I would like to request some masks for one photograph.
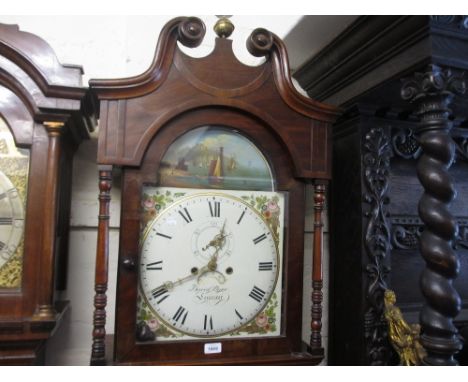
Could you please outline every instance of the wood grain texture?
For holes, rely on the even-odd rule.
[[[54,276],[55,264],[55,246],[57,215],[58,191],[59,165],[61,153],[60,137],[63,127],[63,123],[49,123],[44,124],[49,139],[47,151],[47,160],[45,168],[45,181],[46,185],[44,203],[45,207],[43,218],[43,232],[42,249],[43,259],[40,265],[38,282],[39,292],[36,310],[33,317],[34,320],[53,320],[56,314],[53,306],[54,286],[55,280]]]
[[[48,43],[36,35],[27,32],[21,31],[17,25],[0,24],[0,54],[13,62],[24,71],[39,87],[46,97],[54,98],[81,99],[85,97],[87,90],[81,86],[81,77],[83,73],[83,69],[79,66],[73,65],[63,65],[59,62],[55,53]]]
[[[92,334],[93,340],[91,356],[91,365],[104,365],[106,362],[105,345],[105,334],[106,314],[108,279],[109,247],[109,225],[110,213],[109,211],[111,198],[110,193],[112,185],[112,169],[108,167],[101,167],[99,174],[99,205],[98,228],[98,237],[96,261],[94,309],[93,318],[93,332]]]
[[[192,47],[201,43],[205,28],[201,20],[194,18],[178,18],[168,22],[161,32],[153,62],[148,70],[139,76],[115,80],[90,80],[90,87],[100,103],[100,131],[98,149],[98,161],[100,165],[119,166],[123,167],[121,221],[116,320],[114,346],[116,364],[318,364],[323,357],[323,350],[317,341],[314,355],[307,353],[301,339],[302,295],[305,185],[307,180],[331,178],[330,125],[339,113],[336,108],[324,105],[297,94],[291,82],[285,48],[281,41],[268,31],[253,32],[250,44],[262,45],[262,38],[267,40],[266,49],[257,51],[259,55],[267,55],[265,63],[257,67],[250,67],[238,62],[232,51],[232,41],[217,38],[214,51],[206,57],[195,59],[184,54],[176,45],[177,41]],[[143,184],[158,184],[158,170],[165,151],[177,138],[195,128],[206,125],[217,125],[229,127],[253,142],[268,160],[275,175],[277,190],[288,192],[288,209],[286,218],[283,297],[282,336],[274,338],[223,339],[223,353],[207,357],[202,349],[204,341],[168,342],[142,345],[136,342],[136,307],[138,284],[138,272],[130,265],[138,263],[139,249],[141,190]],[[109,247],[98,247],[97,274],[106,274],[107,268],[101,264]],[[98,243],[102,243],[105,232],[99,231]],[[320,264],[321,250],[316,256],[316,265]],[[316,335],[321,329],[316,325]]]
[[[87,90],[81,87],[81,71],[79,67],[61,65],[49,45],[37,36],[19,30],[17,26],[0,24],[0,115],[11,130],[17,146],[30,150],[30,162],[25,215],[22,281],[21,287],[14,290],[0,289],[0,364],[39,364],[44,362],[44,351],[45,342],[61,319],[64,310],[56,305],[55,286],[55,276],[64,271],[63,266],[57,269],[55,260],[65,258],[68,248],[64,245],[68,231],[71,178],[62,172],[70,168],[73,154],[82,140],[88,138],[94,122],[92,103]],[[63,124],[59,137],[55,132],[48,133],[42,122]],[[57,229],[57,216],[64,227]]]
[[[259,118],[281,138],[295,161],[295,175],[305,178],[330,178],[331,152],[326,151],[330,137],[327,126],[338,116],[338,110],[311,100],[297,93],[291,82],[285,48],[277,37],[273,37],[272,51],[268,53],[269,59],[260,67],[249,67],[239,62],[232,53],[231,40],[217,38],[215,49],[211,54],[200,59],[194,59],[184,54],[176,45],[178,28],[188,21],[184,18],[168,23],[161,33],[153,63],[144,74],[127,79],[113,80],[90,80],[90,87],[101,103],[101,118],[98,159],[98,163],[126,166],[139,166],[152,137],[175,116],[200,108],[211,107],[232,108]],[[115,123],[119,126],[125,125],[128,130],[114,129]],[[171,98],[170,94],[177,94],[177,103]],[[159,105],[152,108],[148,105]]]

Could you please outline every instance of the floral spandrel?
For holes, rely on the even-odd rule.
[[[276,195],[270,198],[265,195],[253,196],[255,195],[247,195],[242,197],[243,200],[248,203],[259,212],[268,225],[272,232],[274,237],[275,242],[278,247],[279,244],[280,215],[281,211],[278,203],[279,199]]]
[[[258,334],[262,335],[277,331],[277,324],[276,309],[278,306],[278,302],[276,293],[273,293],[272,297],[263,311],[257,315],[255,319],[248,324],[236,331],[231,333],[231,336],[235,336],[245,334]]]
[[[141,229],[144,230],[148,223],[153,220],[165,209],[167,205],[172,203],[179,198],[185,195],[185,193],[173,193],[168,190],[162,192],[156,191],[153,193],[148,193],[144,192],[142,197],[141,214]]]
[[[145,324],[148,328],[154,335],[157,338],[174,338],[181,337],[182,334],[171,330],[165,325],[161,322],[158,319],[152,312],[146,302],[138,294],[137,311],[137,320],[138,324]]]

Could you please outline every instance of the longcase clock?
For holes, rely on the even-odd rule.
[[[45,343],[59,323],[68,306],[67,302],[56,301],[55,291],[65,288],[66,282],[65,273],[67,261],[68,234],[71,188],[71,174],[73,154],[82,140],[89,138],[89,132],[93,125],[92,108],[86,88],[81,87],[82,68],[60,64],[50,46],[37,36],[19,30],[17,26],[0,24],[0,363],[9,365],[40,364],[44,362]]]
[[[96,270],[94,327],[91,364],[97,365],[105,363],[147,365],[174,364],[318,364],[323,358],[321,339],[321,288],[322,212],[327,182],[330,178],[330,126],[337,116],[337,110],[299,95],[291,83],[285,47],[278,37],[264,29],[254,30],[247,43],[250,54],[267,58],[261,66],[253,67],[242,64],[234,56],[229,35],[234,26],[224,18],[215,27],[218,37],[211,55],[196,59],[183,53],[176,43],[197,47],[204,37],[205,27],[201,19],[182,17],[169,21],[162,30],[152,65],[140,76],[117,80],[90,80],[90,86],[100,105],[100,126],[98,151],[100,204]],[[108,273],[110,191],[114,166],[122,169],[122,197],[115,335],[106,339],[106,296]],[[313,274],[312,338],[305,344],[301,338],[304,239],[304,202],[307,182],[315,184],[315,226]]]

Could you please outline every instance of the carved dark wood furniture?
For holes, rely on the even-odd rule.
[[[331,219],[332,246],[331,252],[330,350],[329,359],[331,364],[385,365],[393,362],[382,313],[384,288],[396,290],[399,305],[413,323],[420,320],[422,328],[422,342],[428,353],[424,363],[432,365],[457,365],[456,355],[463,345],[456,326],[465,334],[468,315],[468,255],[467,236],[468,210],[467,101],[465,97],[465,71],[468,67],[468,18],[464,16],[380,16],[359,18],[329,45],[296,72],[295,76],[311,97],[346,108],[347,112],[334,127],[334,149]]]
[[[65,273],[67,261],[72,165],[73,154],[82,140],[88,138],[93,126],[91,107],[86,89],[81,86],[82,68],[75,66],[60,64],[50,46],[37,36],[19,30],[18,26],[0,24],[0,114],[2,125],[2,133],[0,139],[0,160],[2,175],[2,187],[13,184],[13,188],[1,190],[0,223],[2,227],[0,282],[0,364],[15,365],[43,364],[45,343],[59,323],[69,303],[56,300],[55,290],[64,290],[66,283]]]
[[[96,267],[94,327],[91,365],[105,364],[107,358],[119,364],[318,364],[323,358],[321,339],[321,228],[325,186],[331,175],[330,139],[329,128],[337,116],[337,110],[301,96],[294,89],[290,80],[286,50],[277,36],[261,28],[251,34],[247,46],[252,55],[267,57],[265,63],[257,67],[244,66],[232,55],[231,40],[217,37],[214,51],[207,57],[196,59],[189,57],[178,48],[177,42],[189,47],[197,47],[204,37],[205,27],[200,19],[181,17],[168,22],[161,33],[152,65],[147,71],[137,77],[115,80],[90,80],[90,86],[100,103],[100,129],[98,155],[100,196],[99,227]],[[222,339],[222,354],[203,354],[204,339],[181,342],[142,344],[136,341],[136,316],[138,277],[139,238],[140,190],[143,182],[158,183],[157,174],[163,153],[177,137],[196,127],[208,124],[229,125],[254,141],[272,164],[276,176],[278,189],[289,193],[288,229],[285,249],[283,330],[280,338]],[[109,240],[109,207],[112,172],[115,167],[122,168],[122,206],[114,348],[114,354],[109,354],[105,335]],[[307,182],[316,182],[316,227],[313,281],[312,337],[308,345],[301,342],[301,312],[305,186]]]

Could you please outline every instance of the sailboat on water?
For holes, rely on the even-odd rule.
[[[224,164],[223,147],[220,147],[218,157],[215,159],[211,160],[209,168],[208,176],[208,180],[211,185],[219,185],[223,183],[224,177]]]
[[[237,163],[234,155],[232,155],[229,160],[229,162],[227,168],[229,172],[230,172],[234,171],[237,167]]]

